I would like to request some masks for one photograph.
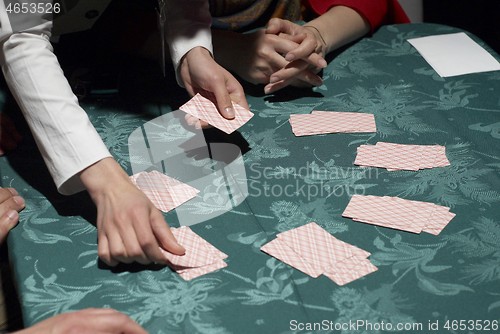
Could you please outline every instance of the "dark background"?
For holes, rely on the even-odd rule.
[[[496,52],[500,53],[500,0],[423,0],[424,16],[424,22],[440,23],[464,29],[474,34],[479,37],[492,47]]]

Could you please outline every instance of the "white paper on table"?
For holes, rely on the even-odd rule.
[[[408,39],[408,40],[441,77],[446,77],[474,73],[500,70],[500,63],[489,53],[466,34],[462,32],[458,33],[429,36],[425,37]]]

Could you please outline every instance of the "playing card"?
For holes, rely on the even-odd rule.
[[[223,131],[228,134],[233,132],[251,119],[254,114],[243,107],[233,102],[233,107],[235,111],[235,118],[230,120],[227,119],[221,116],[215,104],[209,99],[197,93],[193,98],[179,108],[181,110]]]
[[[145,194],[158,210],[165,212],[172,210],[193,198],[198,194],[199,190],[191,186],[157,171],[152,171],[150,172],[141,172],[130,176],[130,180]]]
[[[164,255],[172,265],[179,269],[198,267],[205,266],[226,258],[228,256],[222,252],[192,231],[189,227],[171,228],[172,233],[175,237],[178,243],[184,247],[186,251],[184,255],[175,255],[162,249]]]
[[[322,270],[314,267],[303,258],[284,242],[278,238],[269,242],[261,247],[262,251],[289,265],[306,274],[310,276],[315,278],[322,274]]]
[[[169,262],[168,265],[184,279],[189,280],[228,266],[224,261],[228,256],[201,237],[194,232],[188,227],[183,226],[179,228],[171,228],[172,232],[179,244],[183,246],[186,250],[185,255],[175,255],[161,248],[160,249]]]
[[[360,258],[354,257],[355,258],[350,258],[343,261],[330,268],[323,274],[329,278],[337,284],[341,286],[367,275],[378,270],[378,268],[371,263],[368,259],[364,258]]]
[[[338,284],[342,285],[378,269],[371,264],[367,258],[371,253],[339,240],[315,223],[312,222],[305,225],[278,234],[277,238],[261,247],[261,250],[283,262],[315,278],[323,273]]]
[[[198,194],[199,190],[157,171],[152,171],[150,172],[141,172],[130,176],[131,181],[148,197],[155,206],[155,207],[164,212],[170,211],[193,198]]]
[[[217,261],[211,264],[205,266],[186,269],[184,269],[176,271],[184,280],[188,281],[198,277],[212,272],[223,268],[227,267],[227,263],[222,260],[217,260]]]
[[[375,145],[362,145],[357,148],[357,155],[354,164],[367,167],[368,166],[386,168],[390,171],[399,170],[411,170],[415,171],[421,169],[447,166],[450,164],[446,156],[444,146],[436,145],[411,145],[391,143],[379,142]]]
[[[439,235],[441,232],[447,225],[455,216],[456,214],[449,211],[449,208],[441,207],[436,209],[426,225],[423,229],[423,231],[434,235]]]
[[[415,224],[414,211],[410,209],[410,204],[406,202],[397,200],[397,198],[384,196],[385,197],[371,196],[353,195],[348,205],[341,216],[352,218],[353,220],[367,223],[416,233],[420,233],[423,227],[422,225]]]
[[[371,254],[336,238],[325,230],[315,223],[310,223],[288,231],[278,234],[277,237],[284,242],[319,272],[324,272],[333,265],[355,255],[367,257]]]
[[[432,203],[402,199],[397,197],[383,196],[384,197],[374,196],[354,195],[341,216],[352,218],[355,221],[416,233],[424,231],[433,234],[439,234],[454,216],[455,214],[449,212],[449,208]]]
[[[346,133],[371,132],[376,132],[376,126],[374,116],[373,114],[346,112],[313,111],[311,114],[294,114],[290,115],[290,125],[291,123],[293,133],[297,136],[301,136],[343,132]]]

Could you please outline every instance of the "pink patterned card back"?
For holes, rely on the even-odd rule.
[[[339,240],[315,223],[310,223],[288,231],[278,234],[277,237],[282,240],[292,249],[309,263],[318,271],[324,272],[333,265],[346,259],[354,256],[354,254],[362,254],[363,250],[355,249],[351,245]],[[366,252],[365,256],[369,256],[369,252]]]
[[[378,268],[371,263],[368,259],[364,258],[350,258],[330,268],[324,275],[329,278],[337,284],[341,286],[351,282],[365,276],[378,270]]]
[[[357,148],[357,155],[354,164],[361,166],[366,166],[386,168],[391,171],[394,170],[411,170],[415,171],[421,169],[447,166],[450,164],[446,156],[444,146],[436,145],[412,145],[392,143],[383,142],[379,142],[375,145],[362,145]]]
[[[198,194],[199,190],[157,171],[153,171],[151,172],[141,172],[130,176],[131,181],[148,197],[155,206],[155,207],[164,212],[170,211],[193,198]]]
[[[203,96],[198,93],[190,100],[179,108],[181,110],[223,131],[228,134],[233,132],[251,119],[254,115],[252,112],[233,102],[233,107],[235,111],[235,118],[230,120],[221,116],[215,104],[209,99]]]
[[[217,260],[217,261],[211,264],[205,266],[193,268],[178,270],[177,272],[184,280],[188,281],[201,276],[218,270],[227,267],[227,263],[222,260]]]
[[[195,233],[188,227],[181,227],[179,228],[172,228],[171,230],[177,241],[181,245],[186,249],[186,254],[179,256],[168,252],[162,249],[164,255],[172,265],[178,268],[189,268],[206,266],[227,257],[227,255],[223,253],[205,240]]]
[[[310,114],[294,114],[290,115],[290,125],[291,123],[293,133],[297,136],[315,135],[333,133],[351,133],[376,132],[376,125],[374,115],[370,114],[349,112],[338,112],[314,111]]]
[[[261,250],[266,253],[308,275],[315,278],[322,274],[323,270],[314,267],[304,259],[283,241],[278,238],[269,242],[261,247]]]

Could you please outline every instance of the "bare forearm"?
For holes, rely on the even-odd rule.
[[[317,18],[307,23],[306,25],[315,27],[320,33],[326,44],[326,54],[367,34],[370,30],[370,25],[359,13],[349,7],[341,6],[334,6],[329,11]]]

